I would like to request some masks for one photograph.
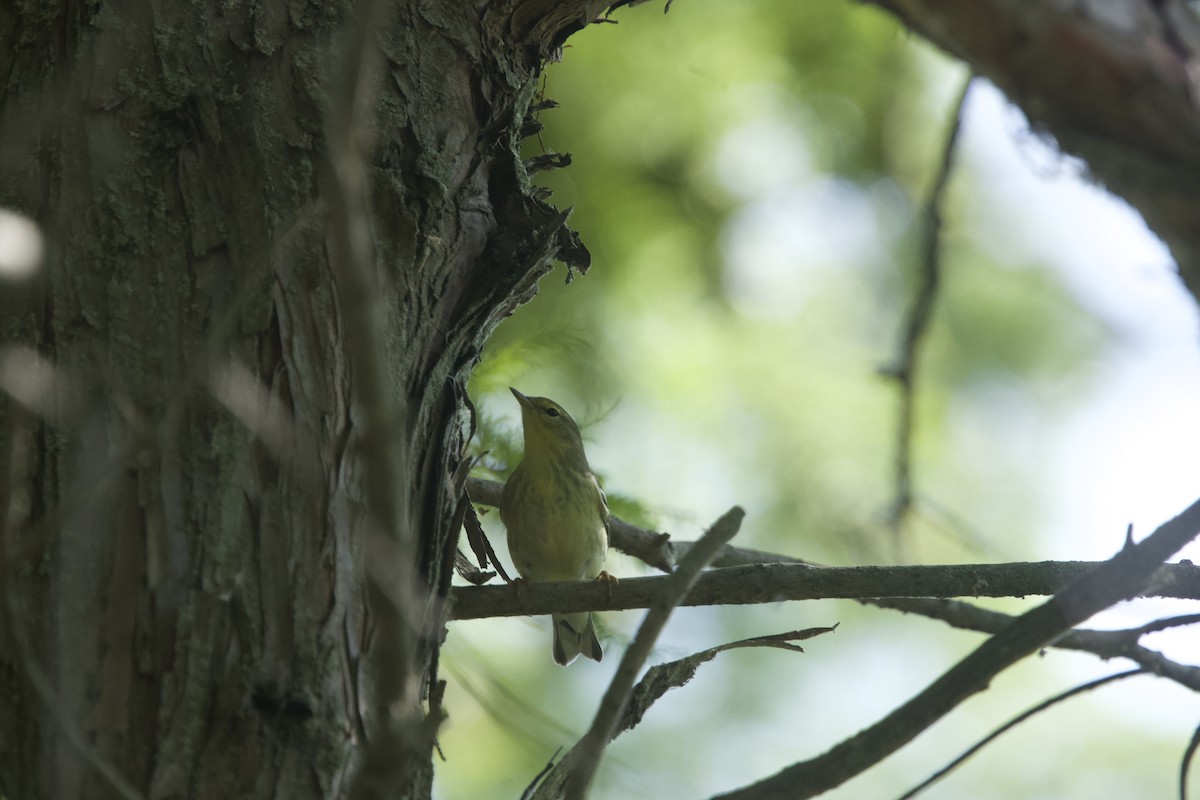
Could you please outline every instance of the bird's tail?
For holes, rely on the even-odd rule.
[[[557,664],[564,666],[570,664],[579,654],[598,662],[602,660],[603,653],[597,637],[590,613],[578,614],[553,615],[554,630],[553,647],[553,657]]]

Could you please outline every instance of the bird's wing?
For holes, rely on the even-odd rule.
[[[606,532],[610,530],[610,512],[608,507],[605,493],[593,473],[590,477],[597,490],[598,496],[598,509],[605,528]]]

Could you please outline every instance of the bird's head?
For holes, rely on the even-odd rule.
[[[547,458],[578,457],[585,460],[582,439],[578,426],[561,405],[546,397],[530,397],[510,387],[521,408],[525,443],[525,458]]]

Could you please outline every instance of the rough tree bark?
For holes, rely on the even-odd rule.
[[[361,406],[351,374],[362,355],[346,347],[329,213],[332,177],[326,115],[354,12],[350,3],[162,3],[6,3],[0,6],[1,204],[34,217],[49,237],[49,259],[40,278],[0,293],[3,342],[30,347],[59,369],[48,417],[3,401],[5,624],[0,630],[0,793],[12,798],[102,798],[115,794],[70,744],[52,709],[65,710],[91,750],[148,797],[332,797],[346,793],[378,700],[363,664],[377,634],[364,589],[365,505]],[[517,148],[533,113],[539,70],[566,37],[595,13],[595,4],[405,1],[386,4],[386,25],[369,38],[382,54],[373,107],[357,122],[375,133],[369,168],[376,293],[387,312],[378,343],[395,404],[393,426],[404,461],[395,491],[418,550],[418,572],[432,592],[404,616],[436,634],[458,526],[465,379],[490,328],[525,298],[555,258],[585,269],[588,257],[559,212],[534,196]],[[404,795],[427,796],[432,775],[427,736],[406,751]],[[437,637],[425,635],[418,661],[425,686],[436,668]],[[40,670],[56,692],[48,708],[26,669]]]

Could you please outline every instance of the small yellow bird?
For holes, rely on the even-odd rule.
[[[609,516],[606,498],[588,464],[578,426],[560,405],[545,397],[528,397],[515,389],[510,389],[520,404],[525,445],[523,458],[504,485],[501,501],[501,517],[507,529],[509,552],[520,575],[530,582],[542,582],[602,579],[613,580],[603,569],[607,549]],[[599,662],[603,654],[589,613],[553,615],[553,657],[557,664],[566,666],[580,654]]]

